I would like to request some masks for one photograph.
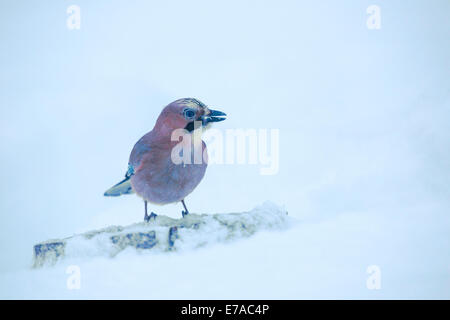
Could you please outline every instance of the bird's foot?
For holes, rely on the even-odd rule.
[[[150,215],[149,216],[146,212],[144,218],[145,223],[146,222],[148,222],[153,218],[155,220],[157,216],[158,215],[153,212],[152,211]]]
[[[187,211],[182,210],[182,216],[183,218],[190,213]]]

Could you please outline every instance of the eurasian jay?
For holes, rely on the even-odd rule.
[[[151,217],[157,217],[152,211],[150,217],[147,213],[147,202],[162,205],[181,201],[184,208],[182,212],[183,217],[189,213],[184,200],[196,187],[203,178],[207,165],[207,151],[205,142],[201,140],[201,144],[192,143],[197,127],[204,127],[211,123],[225,120],[226,113],[210,109],[197,99],[189,98],[183,98],[175,101],[166,106],[159,116],[153,129],[142,137],[135,145],[131,152],[128,165],[128,169],[123,180],[106,191],[104,196],[117,196],[135,193],[144,199],[145,209],[144,221],[149,221]],[[173,133],[178,129],[184,129],[184,133],[191,139],[182,138],[182,152],[173,152],[180,143],[179,139],[173,139]],[[183,153],[187,150],[192,150],[189,161],[178,161],[178,155]],[[194,154],[199,151],[201,152],[201,160]]]

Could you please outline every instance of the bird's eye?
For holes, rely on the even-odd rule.
[[[195,117],[196,113],[193,109],[185,109],[184,112],[184,116],[187,120],[191,120]]]

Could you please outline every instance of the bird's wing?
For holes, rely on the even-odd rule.
[[[128,169],[125,175],[125,178],[130,178],[133,174],[134,176],[135,171],[134,166],[131,164],[129,164],[128,167]]]
[[[130,179],[135,173],[138,169],[140,165],[142,159],[145,154],[150,151],[150,147],[145,141],[146,135],[140,139],[134,146],[129,159],[128,169],[123,180],[109,189],[103,194],[106,196],[119,196],[125,194],[130,194],[134,193],[132,188]]]
[[[129,162],[129,168],[127,172],[127,174],[130,170],[130,166],[133,168],[131,168],[133,173],[138,169],[141,161],[145,154],[147,154],[151,149],[151,148],[145,141],[145,137],[147,136],[144,136],[135,144],[130,155]]]

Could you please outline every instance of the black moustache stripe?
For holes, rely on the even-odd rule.
[[[190,122],[186,125],[184,129],[188,131],[188,132],[192,132],[194,129],[194,121],[192,121]]]

